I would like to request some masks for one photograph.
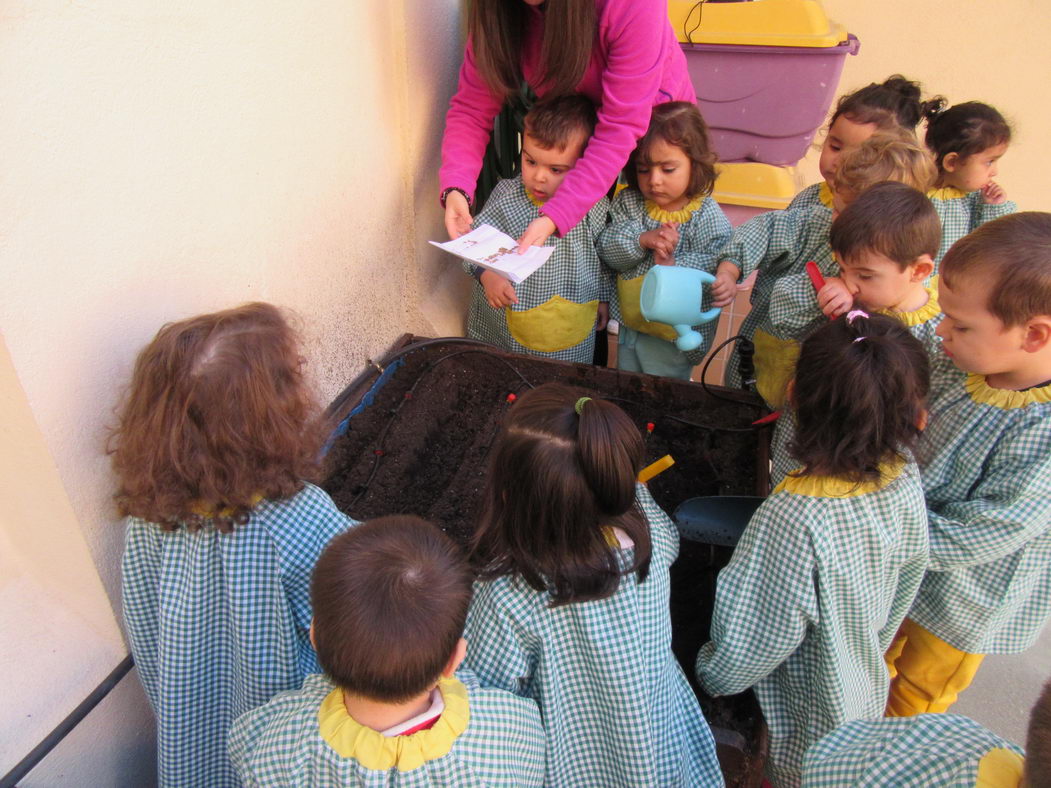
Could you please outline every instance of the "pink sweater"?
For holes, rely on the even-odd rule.
[[[594,101],[598,110],[598,125],[581,159],[567,175],[557,192],[543,207],[542,212],[554,222],[562,235],[571,230],[608,190],[648,126],[653,105],[674,100],[696,101],[696,94],[689,79],[684,56],[668,19],[666,0],[596,0],[598,32],[590,63],[576,90]],[[455,185],[473,196],[493,121],[501,108],[501,101],[492,95],[476,66],[472,44],[469,39],[459,77],[459,86],[448,111],[442,147],[441,190]],[[544,25],[544,12],[530,5],[529,23],[523,48],[522,71],[527,82],[535,87]]]

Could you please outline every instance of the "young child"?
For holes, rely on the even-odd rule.
[[[555,252],[539,269],[517,286],[498,274],[465,263],[465,269],[478,279],[473,288],[467,323],[467,335],[511,351],[583,363],[592,362],[596,328],[604,328],[613,287],[608,273],[601,263],[594,242],[606,223],[609,201],[604,197],[589,211],[585,218],[563,237],[549,239],[546,245],[555,245]],[[572,95],[539,101],[525,116],[520,176],[499,182],[475,220],[474,225],[488,224],[517,239],[539,215],[539,208],[554,195],[565,176],[581,156],[596,125],[595,108],[585,96]]]
[[[846,720],[880,716],[885,704],[889,677],[881,658],[914,598],[927,563],[927,531],[920,477],[908,451],[923,425],[929,363],[921,344],[894,318],[857,312],[820,327],[803,342],[792,395],[800,428],[791,449],[799,465],[761,505],[744,532],[729,564],[719,573],[710,642],[701,647],[696,664],[698,680],[713,695],[735,694],[753,687],[771,734],[768,776],[777,787],[799,786],[804,752],[812,743]]]
[[[480,573],[465,631],[470,647],[466,661],[483,683],[537,700],[545,723],[548,756],[546,786],[723,785],[712,736],[694,695],[671,650],[669,567],[678,552],[678,533],[668,517],[635,480],[645,455],[641,434],[625,413],[614,405],[553,384],[527,391],[512,407],[492,453],[490,473],[473,554]]]
[[[355,523],[337,510],[327,494],[302,480],[315,477],[323,440],[318,409],[304,380],[297,338],[275,306],[256,303],[167,325],[139,355],[111,447],[120,487],[115,498],[128,523],[122,568],[124,620],[136,665],[157,720],[159,784],[163,786],[239,786],[224,745],[232,719],[270,699],[276,692],[300,686],[304,677],[319,668],[307,634],[310,626],[309,575],[326,542]]]
[[[832,208],[832,182],[840,158],[854,150],[877,131],[890,131],[896,127],[913,132],[929,107],[936,106],[941,99],[920,102],[921,88],[919,84],[900,75],[893,75],[881,83],[872,83],[852,93],[840,97],[832,116],[821,150],[818,169],[824,181],[805,188],[790,202],[789,210],[808,209],[818,204]]]
[[[717,280],[725,278],[732,288],[734,276],[746,276],[757,268],[761,272],[752,291],[752,307],[739,332],[755,341],[756,389],[773,408],[781,408],[798,350],[798,343],[814,324],[823,319],[812,283],[804,268],[808,261],[814,261],[825,278],[839,274],[828,240],[833,217],[868,187],[882,181],[900,181],[926,192],[936,173],[930,156],[910,132],[899,129],[871,136],[855,150],[841,158],[834,177],[834,207],[831,211],[822,205],[806,211],[781,211],[759,216],[737,229],[719,264]],[[740,386],[735,353],[727,370],[727,386]],[[726,292],[732,297],[732,289],[719,290],[719,280],[712,286],[717,306]]]
[[[472,672],[458,669],[467,648],[462,633],[471,597],[472,571],[462,551],[438,528],[411,515],[373,519],[334,539],[319,559],[312,582],[313,640],[326,675],[309,676],[303,687],[283,694],[236,720],[230,739],[230,754],[245,785],[309,788],[316,786],[541,786],[545,774],[544,733],[536,703],[499,689],[483,689]]]
[[[731,225],[716,202],[710,196],[715,180],[715,154],[711,149],[707,127],[694,103],[670,102],[654,107],[649,129],[632,154],[627,166],[629,186],[614,198],[610,213],[612,222],[600,235],[598,245],[600,258],[618,273],[613,315],[621,325],[618,341],[617,364],[619,369],[685,379],[710,350],[718,321],[698,327],[705,341],[696,351],[680,352],[673,343],[678,336],[671,326],[645,320],[638,303],[644,275],[655,265],[676,265],[710,271],[714,270],[716,257],[732,234]],[[711,295],[705,291],[703,309],[710,308]]]
[[[1019,788],[1051,785],[1051,682],[1047,682],[1030,713],[1025,752],[968,717],[949,714],[924,714],[912,717],[853,721],[828,734],[808,751],[805,758],[803,785],[807,788],[879,788],[890,785],[900,788],[928,788],[932,786],[959,786],[963,788]]]
[[[938,328],[947,362],[936,363],[932,379],[931,424],[918,452],[930,524],[931,561],[917,600],[886,659],[894,675],[887,712],[893,716],[946,711],[971,681],[985,654],[1020,653],[1034,642],[1051,613],[1051,213],[1024,212],[993,220],[954,244],[942,262],[938,293],[944,317]]]
[[[830,245],[839,263],[840,277],[828,280],[817,296],[826,317],[835,317],[855,307],[891,315],[903,323],[924,346],[930,356],[940,354],[940,340],[935,333],[941,317],[935,286],[923,284],[930,275],[941,236],[938,218],[933,206],[923,193],[903,183],[883,182],[868,188],[835,219],[830,232]],[[771,445],[771,484],[776,486],[794,466],[788,448],[796,430],[791,408],[785,408],[777,423]],[[845,296],[846,307],[829,293],[836,288]]]
[[[944,109],[944,101],[936,101],[924,111],[928,123],[925,142],[934,154],[938,170],[938,180],[929,195],[937,210],[943,226],[942,244],[936,260],[936,265],[955,241],[990,220],[1015,212],[1017,207],[994,180],[997,174],[997,161],[1005,154],[1011,139],[1011,128],[995,108],[979,102],[966,102]]]

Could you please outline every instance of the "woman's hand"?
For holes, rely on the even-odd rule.
[[[549,218],[545,216],[542,216],[532,221],[518,240],[518,253],[523,254],[528,250],[530,246],[543,246],[551,235],[557,230],[555,223]]]
[[[464,195],[457,191],[448,191],[445,202],[445,225],[451,241],[470,231],[472,220],[468,203]]]

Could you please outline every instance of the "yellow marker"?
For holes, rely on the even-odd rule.
[[[637,478],[639,482],[645,483],[657,475],[674,465],[675,461],[670,454],[662,457],[641,470]]]

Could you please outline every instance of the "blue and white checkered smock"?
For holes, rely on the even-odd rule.
[[[1032,644],[1051,615],[1051,385],[1019,392],[990,388],[983,376],[965,373],[945,361],[934,365],[929,422],[918,451],[930,522],[931,564],[909,618],[959,650],[976,654],[1024,652]]]
[[[842,723],[852,719],[882,717],[890,682],[883,658],[918,589],[927,561],[927,528],[918,468],[911,463],[885,467],[883,482],[859,485],[832,477],[788,476],[759,508],[745,530],[729,564],[719,573],[710,641],[699,650],[696,667],[699,682],[713,695],[735,694],[753,687],[771,734],[767,775],[780,788],[800,784],[804,753],[810,745]]]
[[[349,731],[336,730],[354,751],[341,754],[334,743],[324,737],[319,719],[324,713],[324,703],[338,688],[324,675],[309,676],[301,689],[281,693],[266,704],[238,718],[230,735],[230,756],[247,788],[342,788],[346,786],[365,786],[369,788],[464,788],[542,786],[545,772],[544,730],[536,703],[501,690],[482,688],[472,672],[465,669],[456,673],[455,691],[466,694],[466,727],[458,733],[462,718],[443,729],[442,718],[432,729],[384,740],[391,752],[379,754],[371,739],[383,740],[382,734],[365,729],[343,713],[355,728]],[[447,694],[443,717],[453,709]],[[389,763],[370,763],[390,754]]]
[[[251,511],[247,522],[224,535],[208,521],[200,530],[163,531],[158,525],[129,517],[122,565],[124,621],[139,674],[157,720],[159,785],[174,788],[239,786],[225,749],[229,726],[238,715],[264,703],[279,691],[300,687],[305,676],[320,670],[308,637],[311,618],[309,583],[316,560],[331,538],[354,524],[321,489],[309,484],[287,500],[264,500]]]
[[[608,302],[612,299],[613,286],[609,272],[600,262],[596,246],[597,236],[605,226],[610,202],[604,196],[571,231],[560,237],[551,236],[544,246],[555,246],[555,251],[543,265],[521,283],[514,285],[518,302],[508,308],[514,312],[523,312],[541,306],[556,296],[577,304],[583,304],[594,300]],[[511,334],[504,309],[494,309],[486,302],[482,285],[477,280],[473,282],[467,322],[467,336],[489,342],[509,351],[560,360],[591,363],[594,350],[594,331],[590,331],[583,341],[569,348],[552,352],[539,351],[520,344]],[[473,223],[474,228],[486,223],[514,238],[519,238],[532,221],[540,217],[539,207],[530,200],[520,176],[499,181]],[[475,267],[464,261],[465,271],[473,276]]]
[[[803,788],[976,788],[980,762],[993,751],[1001,750],[1016,766],[1020,775],[1024,751],[973,720],[955,714],[921,714],[916,716],[870,720],[856,720],[845,724],[823,738],[807,751],[804,762]],[[992,788],[991,784],[982,782],[983,788]]]
[[[634,576],[624,577],[617,592],[605,599],[549,608],[549,594],[533,590],[520,579],[507,576],[477,583],[466,626],[467,662],[484,683],[537,700],[547,734],[548,774],[544,784],[561,788],[660,786],[723,786],[723,780],[710,731],[695,696],[671,650],[670,593],[669,568],[678,553],[678,532],[644,487],[639,484],[637,500],[650,525],[653,550],[648,578],[640,584]]]
[[[627,188],[615,196],[610,209],[610,223],[600,235],[598,241],[599,254],[604,263],[616,272],[616,279],[630,280],[642,277],[655,265],[652,251],[641,246],[638,240],[643,233],[660,228],[663,222],[671,219],[655,219],[653,213],[662,214],[657,210],[650,210],[647,201],[637,189]],[[714,273],[717,257],[731,236],[732,228],[721,208],[711,197],[705,197],[695,209],[678,225],[679,241],[673,256],[675,265]],[[695,328],[703,335],[704,342],[698,350],[683,354],[684,360],[694,365],[700,362],[711,349],[718,322],[714,320]],[[611,306],[611,316],[618,321],[623,321],[618,294]],[[705,288],[701,301],[703,310],[711,308],[711,292]]]
[[[829,242],[832,214],[826,206],[819,204],[807,210],[791,210],[773,211],[756,216],[735,229],[730,241],[719,256],[720,261],[727,260],[739,266],[742,280],[756,270],[760,272],[751,293],[751,309],[742,324],[739,333],[751,339],[758,328],[771,333],[767,317],[774,286],[783,278],[795,274],[804,274],[807,261],[815,261],[826,276],[836,275],[838,271]],[[741,381],[737,368],[737,356],[735,352],[730,358],[725,378],[726,386],[739,389]]]
[[[818,205],[823,205],[828,208],[832,209],[832,199],[831,190],[826,181],[822,181],[806,187],[795,196],[787,207],[787,210],[808,210]]]
[[[1018,207],[1013,201],[1007,201],[998,205],[984,203],[981,190],[968,193],[953,187],[943,187],[928,191],[928,195],[938,214],[942,227],[942,238],[938,254],[935,259],[936,266],[955,242],[988,221],[1016,212]]]

